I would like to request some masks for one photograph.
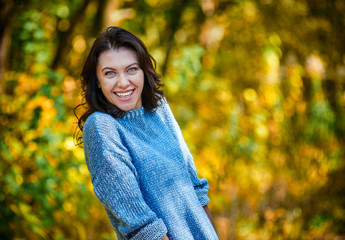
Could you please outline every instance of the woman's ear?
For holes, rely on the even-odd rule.
[[[97,84],[100,89],[101,87],[99,81],[97,81]]]

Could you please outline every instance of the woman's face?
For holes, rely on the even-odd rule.
[[[98,59],[97,72],[98,84],[102,91],[108,102],[114,105],[118,108],[124,111],[128,111],[142,107],[142,102],[141,95],[144,84],[144,74],[142,69],[140,68],[136,52],[126,48],[120,48],[118,49],[114,49],[101,53]]]

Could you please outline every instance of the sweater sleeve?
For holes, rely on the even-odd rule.
[[[208,192],[209,187],[207,179],[203,178],[202,179],[198,178],[197,173],[197,169],[196,169],[192,155],[183,137],[182,132],[169,106],[167,102],[165,100],[162,105],[163,105],[164,110],[168,116],[168,121],[172,123],[173,130],[176,134],[180,145],[180,147],[183,153],[184,158],[186,162],[190,178],[193,183],[194,189],[202,206],[204,206],[208,204],[209,203]]]
[[[90,116],[84,125],[83,134],[84,149],[86,158],[86,162],[89,169],[94,190],[96,196],[104,206],[109,217],[115,229],[121,235],[128,239],[161,239],[167,232],[166,226],[148,206],[145,202],[142,195],[139,184],[139,177],[132,163],[126,148],[121,143],[120,137],[112,124],[115,120],[110,116],[105,114],[98,113]]]

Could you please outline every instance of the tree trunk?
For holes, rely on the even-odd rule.
[[[5,71],[6,65],[6,60],[10,44],[12,29],[11,18],[14,5],[15,4],[11,1],[7,0],[1,0],[0,3],[0,78],[2,77]]]

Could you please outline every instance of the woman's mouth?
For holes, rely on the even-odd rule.
[[[121,92],[115,92],[116,95],[121,98],[127,98],[131,96],[134,91],[135,90],[130,90],[132,91],[124,92],[119,93]]]

